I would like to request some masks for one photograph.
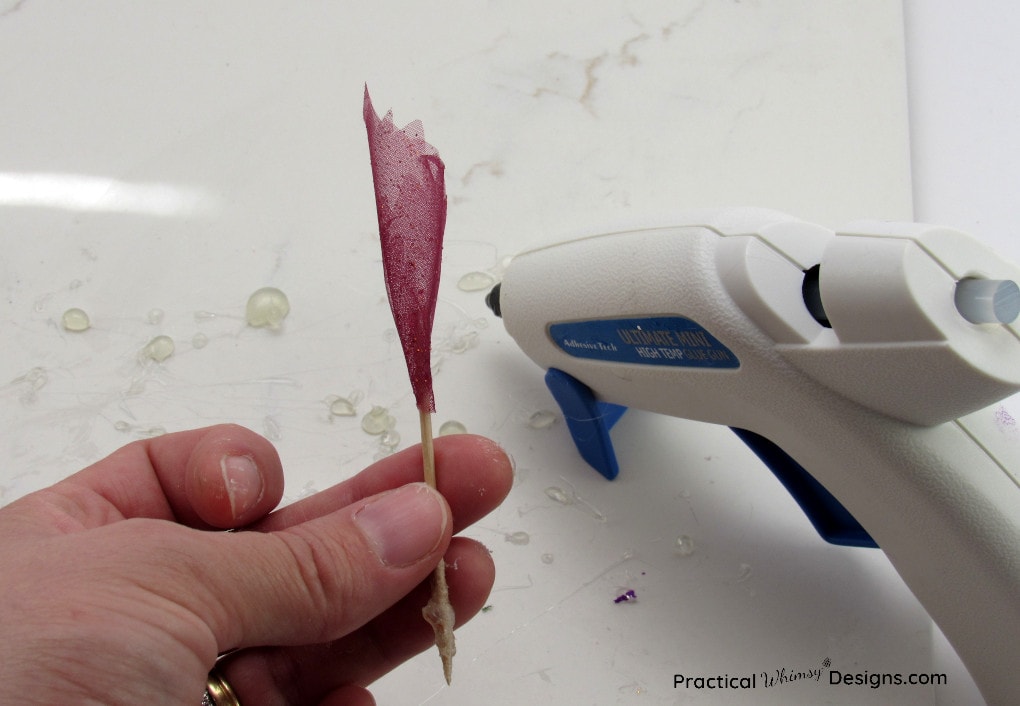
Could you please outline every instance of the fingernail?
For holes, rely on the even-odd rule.
[[[233,518],[238,519],[254,506],[261,499],[264,489],[263,479],[253,459],[247,456],[228,456],[222,458],[220,464],[222,477],[227,493]]]
[[[441,540],[448,521],[446,508],[437,492],[422,483],[413,483],[381,496],[366,505],[354,514],[354,519],[383,563],[392,566],[404,566],[414,563],[434,550]]]

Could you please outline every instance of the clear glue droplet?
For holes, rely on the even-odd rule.
[[[472,348],[477,347],[479,340],[479,334],[475,331],[470,331],[450,341],[450,350],[452,353],[461,354]]]
[[[467,273],[460,278],[457,285],[459,290],[468,292],[479,291],[492,287],[495,282],[495,278],[484,272],[475,271]]]
[[[79,308],[70,308],[63,313],[61,323],[64,329],[71,332],[79,332],[87,330],[90,326],[90,321],[87,313],[83,310]]]
[[[354,405],[348,398],[339,397],[332,400],[329,406],[330,414],[334,416],[353,416],[357,413]]]
[[[550,565],[554,562],[554,555],[551,553],[545,553],[541,555],[541,560],[543,564]]]
[[[279,289],[272,287],[265,287],[256,291],[249,297],[246,308],[246,322],[253,327],[264,327],[272,329],[279,328],[285,317],[289,314],[290,306],[287,296]]]
[[[400,436],[398,432],[392,429],[388,429],[383,432],[380,438],[380,445],[385,448],[393,450],[400,444]]]
[[[533,429],[548,429],[556,422],[556,415],[552,412],[548,410],[541,410],[531,415],[528,421],[528,426]]]
[[[674,551],[678,556],[687,557],[693,554],[695,550],[693,539],[687,535],[679,535],[674,542]]]
[[[207,335],[203,333],[199,332],[192,337],[192,344],[195,349],[202,349],[208,344],[209,340]]]
[[[157,308],[153,308],[148,312],[147,319],[149,323],[153,325],[157,325],[163,321],[164,315],[164,310]]]
[[[277,441],[281,440],[282,436],[281,428],[278,420],[274,416],[268,415],[264,417],[263,422],[264,434],[266,438],[272,441]]]
[[[454,420],[450,420],[443,423],[439,428],[438,435],[441,436],[463,434],[467,433],[467,429],[461,422]]]
[[[381,435],[393,426],[395,421],[388,413],[386,408],[378,406],[373,406],[371,410],[363,416],[361,425],[363,430],[368,434],[377,435]]]
[[[736,583],[743,583],[748,581],[752,577],[753,570],[750,564],[745,563],[741,563],[739,569],[739,573],[736,579]]]
[[[158,362],[163,362],[174,353],[175,347],[173,340],[169,336],[162,335],[154,338],[142,349],[142,357]]]
[[[11,383],[21,383],[24,387],[20,399],[22,403],[29,404],[34,403],[37,399],[37,394],[48,382],[48,377],[44,368],[36,367],[29,371],[24,375],[14,379]]]
[[[569,505],[573,504],[574,500],[573,496],[569,494],[559,487],[547,487],[545,493],[549,498],[562,505]]]
[[[507,533],[504,535],[505,541],[515,545],[527,545],[530,541],[530,536],[527,532],[521,531],[511,533]]]

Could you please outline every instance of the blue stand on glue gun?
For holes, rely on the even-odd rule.
[[[844,506],[801,466],[774,443],[751,431],[733,428],[738,437],[761,459],[793,497],[824,540],[837,545],[877,548],[877,544]],[[618,475],[619,468],[609,432],[628,409],[624,406],[597,400],[589,387],[561,370],[550,368],[545,375],[545,382],[561,410],[573,440],[583,459],[607,479],[612,480]]]

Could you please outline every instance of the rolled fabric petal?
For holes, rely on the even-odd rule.
[[[418,409],[423,412],[435,412],[431,365],[431,337],[437,300],[447,208],[444,177],[445,167],[436,149],[425,141],[422,123],[417,119],[399,130],[395,127],[391,110],[381,120],[374,109],[366,85],[363,110],[367,131],[374,185],[386,288],[391,310],[401,343]]]

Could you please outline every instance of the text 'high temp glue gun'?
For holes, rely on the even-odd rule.
[[[990,704],[1020,704],[1020,428],[999,401],[1020,389],[1019,269],[962,232],[911,223],[860,222],[838,233],[771,211],[748,209],[705,213],[666,226],[606,233],[529,251],[515,257],[488,302],[525,353],[547,371],[546,380],[585,459],[611,480],[618,471],[608,430],[627,407],[730,426],[774,471],[824,538],[836,544],[880,547],[952,644]]]

